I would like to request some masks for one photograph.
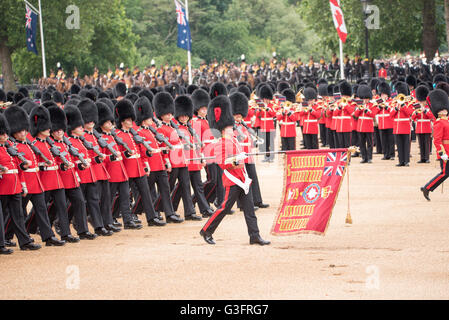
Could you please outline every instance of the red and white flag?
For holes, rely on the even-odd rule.
[[[342,42],[344,43],[346,42],[347,34],[348,33],[346,27],[342,10],[340,6],[340,0],[330,0],[330,4],[334,23],[335,27]]]

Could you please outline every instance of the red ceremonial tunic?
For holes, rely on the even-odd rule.
[[[10,156],[7,151],[7,147],[1,144],[0,145],[0,165],[8,169],[8,173],[3,173],[0,180],[0,195],[8,195],[21,194],[22,190],[21,180],[20,180],[18,171],[19,163],[17,159]]]
[[[40,174],[40,179],[44,187],[45,191],[60,189],[64,188],[63,182],[59,173],[60,166],[50,151],[50,145],[44,140],[36,138],[34,144],[51,163],[49,166],[44,167],[44,170],[39,172]],[[37,155],[38,163],[44,165],[44,160],[39,156]]]
[[[19,177],[22,183],[25,183],[29,195],[30,194],[39,194],[44,192],[44,188],[39,175],[39,165],[36,156],[29,145],[25,142],[17,141],[16,147],[19,152],[24,154],[23,156],[32,163],[27,170],[19,170]]]
[[[393,119],[393,134],[410,134],[411,132],[411,127],[410,118],[413,111],[413,108],[408,104],[409,105],[405,105],[397,111],[393,106],[391,110],[390,114]]]
[[[95,160],[92,164],[92,167],[95,173],[95,175],[98,181],[103,180],[109,180],[110,176],[103,163],[97,163]],[[93,134],[85,130],[84,138],[89,142],[93,144],[94,148],[96,146],[101,150],[97,140]],[[94,158],[97,156],[93,150],[89,150],[89,156]]]
[[[73,137],[69,136],[68,138],[73,147],[77,149],[79,153],[83,155],[84,159],[89,163],[89,167],[83,170],[80,169],[78,161],[75,161],[76,166],[75,167],[76,172],[80,179],[80,184],[94,183],[97,181],[95,173],[92,167],[92,162],[95,162],[95,158],[91,158],[89,153],[87,149],[82,142],[78,137]]]
[[[128,131],[120,130],[116,130],[117,136],[123,140],[134,153],[135,154],[126,156],[125,151],[126,151],[123,146],[119,146],[119,150],[123,153],[124,157],[123,158],[123,162],[127,172],[129,178],[136,178],[144,176],[146,174],[140,158],[142,154],[145,154],[146,150],[143,145],[138,145],[134,142],[133,135]]]
[[[200,171],[202,168],[201,162],[202,161],[199,160],[195,161],[188,161],[188,171]],[[185,152],[187,159],[199,158],[201,157],[201,153],[196,150],[190,149],[185,151]],[[189,138],[191,143],[193,144],[194,142],[194,138],[190,133],[187,126],[180,123],[179,126],[180,130],[184,131],[185,136]]]
[[[434,129],[433,127],[434,144],[437,151],[437,158],[441,160],[441,155],[445,154],[449,154],[449,122],[446,116],[443,118],[438,118],[435,122]]]
[[[108,148],[105,148],[100,151],[107,156],[106,157],[103,163],[110,177],[109,182],[114,183],[118,183],[123,182],[128,180],[128,175],[122,160],[118,160],[111,152]],[[108,144],[112,143],[113,149],[117,151],[118,154],[121,154],[119,147],[116,143],[112,135],[106,133],[102,133],[102,138],[106,140]],[[124,158],[123,154],[121,158]]]
[[[262,132],[270,132],[275,130],[273,118],[276,117],[276,112],[273,110],[274,106],[272,103],[268,103],[267,107],[268,109],[269,110],[261,109],[256,113],[256,118],[257,116],[260,120],[260,128]]]
[[[80,160],[75,158],[70,155],[68,150],[68,146],[62,141],[55,140],[55,145],[59,147],[61,152],[65,152],[68,153],[64,156],[68,159],[67,160],[73,163],[76,166],[67,170],[63,171],[61,168],[62,161],[60,158],[56,158],[56,163],[57,161],[59,168],[60,166],[59,172],[65,189],[71,189],[76,188],[80,186],[80,179],[75,167],[76,168]],[[87,154],[86,157],[87,159]]]
[[[379,106],[377,107],[378,111],[377,115],[378,127],[381,130],[388,129],[392,129],[393,127],[393,119],[391,116],[391,110],[389,106],[391,102],[391,98],[385,102],[386,107],[381,107]]]
[[[368,103],[367,105],[366,103],[367,109],[362,109],[358,108],[354,111],[354,115],[357,119],[357,124],[356,131],[359,132],[374,132],[374,119],[378,109],[373,107],[371,103]]]
[[[353,127],[353,119],[352,115],[355,109],[356,104],[352,103],[349,103],[345,105],[343,105],[340,101],[339,103],[339,108],[336,109],[336,113],[338,118],[337,120],[336,127],[336,132],[351,132],[356,127]]]
[[[187,163],[185,154],[184,149],[184,145],[174,128],[169,124],[162,122],[162,127],[158,128],[158,132],[162,134],[167,138],[169,142],[175,148],[169,151],[169,153],[164,155],[164,160],[167,161],[167,158],[173,168],[187,167]],[[161,144],[165,147],[165,144]]]
[[[294,112],[288,113],[282,112],[282,114],[278,114],[277,117],[278,122],[279,120],[280,128],[280,136],[283,137],[295,137],[296,135],[296,122],[299,118],[299,114]]]
[[[318,121],[321,115],[320,111],[316,109],[316,105],[313,105],[311,110],[309,111],[304,111],[300,112],[302,113],[304,117],[304,121],[303,132],[305,134],[318,134]]]
[[[245,170],[241,168],[237,169],[233,169],[233,164],[225,164],[225,160],[229,157],[237,155],[243,152],[239,145],[238,141],[234,138],[230,139],[231,138],[222,138],[216,145],[215,153],[217,158],[217,163],[223,170],[227,170],[230,174],[234,176],[243,182],[245,181],[244,171]],[[222,178],[223,186],[226,187],[237,185],[227,178],[224,172]]]
[[[150,146],[155,150],[149,158],[145,151],[143,158],[142,156],[142,161],[146,161],[149,164],[150,170],[155,172],[165,170],[165,166],[163,156],[163,151],[160,147],[160,143],[158,143],[154,135],[150,130],[140,126],[137,130],[140,136],[141,135],[146,141],[150,142]]]
[[[414,111],[412,115],[412,120],[415,121],[416,125],[416,129],[415,130],[416,134],[425,134],[432,133],[432,124],[435,120],[435,118],[433,114],[430,109],[431,108],[426,107],[424,111]]]

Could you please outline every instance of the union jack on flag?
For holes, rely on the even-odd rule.
[[[186,21],[184,11],[181,5],[178,1],[175,1],[177,16],[177,23],[184,26],[186,25]]]
[[[327,158],[326,162],[327,166],[324,168],[323,175],[327,176],[331,176],[334,174],[338,176],[343,176],[345,165],[341,165],[341,162],[346,163],[348,159],[348,153],[346,152],[330,152],[327,154]]]

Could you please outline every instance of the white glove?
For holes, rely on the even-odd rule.
[[[447,161],[449,160],[449,156],[447,154],[443,154],[441,157],[442,160]]]

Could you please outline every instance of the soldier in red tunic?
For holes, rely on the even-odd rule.
[[[353,127],[353,119],[352,115],[355,109],[356,105],[351,100],[352,90],[351,85],[345,81],[340,84],[340,91],[342,98],[337,102],[337,106],[334,112],[333,116],[337,118],[336,127],[337,140],[338,142],[336,148],[346,148],[350,147],[353,141],[352,136],[355,131],[356,133],[356,128]]]
[[[136,130],[144,139],[150,143],[153,149],[152,156],[148,157],[144,153],[143,158],[149,163],[150,169],[150,173],[148,177],[148,182],[151,190],[156,183],[160,196],[155,197],[154,207],[157,212],[164,211],[167,223],[182,223],[183,219],[174,211],[170,196],[170,190],[167,171],[166,172],[165,163],[162,155],[168,153],[168,149],[163,149],[161,146],[162,142],[158,142],[153,133],[149,130],[150,126],[155,126],[152,119],[154,116],[154,111],[150,101],[149,101],[147,97],[141,97],[134,103],[134,107],[136,114]]]
[[[0,190],[0,200],[2,208],[2,213],[11,217],[11,226],[15,234],[18,239],[21,250],[37,250],[41,248],[40,244],[35,244],[26,231],[24,217],[21,202],[23,189],[19,178],[18,171],[19,166],[26,170],[30,164],[29,162],[19,162],[17,158],[9,154],[7,144],[12,144],[8,141],[9,127],[7,121],[1,113],[0,115],[0,163],[1,167],[0,172],[1,177]],[[9,226],[4,226],[4,218],[9,218],[0,214],[0,254],[10,254],[13,250],[5,248],[6,243],[5,241],[4,230]],[[12,245],[11,240],[9,245]]]
[[[86,169],[80,160],[79,156],[77,157],[71,154],[69,146],[65,143],[69,141],[65,136],[65,132],[67,131],[67,121],[65,113],[59,106],[52,106],[48,108],[52,125],[51,131],[51,135],[55,145],[59,148],[61,152],[65,153],[68,160],[76,166],[65,170],[60,169],[59,173],[63,182],[65,191],[66,198],[70,201],[69,214],[69,221],[72,215],[74,218],[74,226],[80,239],[91,240],[95,239],[98,235],[90,233],[88,229],[86,207],[85,200],[80,187],[80,179],[75,167],[77,167],[80,171]],[[90,160],[86,150],[85,154],[80,150],[77,149],[78,154],[80,154],[83,159]],[[68,242],[77,242],[77,238],[73,239],[69,236],[66,240]],[[61,158],[55,158],[60,168],[62,163]]]
[[[27,141],[27,135],[29,128],[29,123],[28,116],[24,110],[17,106],[11,106],[3,113],[9,124],[10,130],[10,134],[17,143],[16,147],[19,152],[21,152],[26,159],[31,162],[25,171],[20,167],[19,175],[24,190],[23,194],[24,198],[22,202],[27,203],[31,201],[34,209],[27,219],[27,225],[31,224],[35,217],[42,241],[48,246],[61,246],[65,244],[65,241],[61,241],[57,239],[51,227],[47,212],[47,206],[45,201],[44,188],[39,176],[39,166],[37,156],[30,145]]]
[[[245,219],[250,237],[250,244],[267,245],[271,243],[262,239],[259,233],[259,229],[257,223],[257,219],[255,215],[251,189],[250,188],[251,181],[246,172],[243,162],[228,158],[242,153],[237,140],[234,138],[233,129],[235,121],[231,112],[231,104],[228,97],[220,96],[213,99],[209,105],[208,114],[208,120],[211,127],[221,133],[222,138],[217,145],[216,151],[217,161],[223,170],[223,182],[225,189],[225,197],[224,201],[214,214],[208,220],[200,232],[200,234],[208,244],[216,244],[212,236],[216,229],[227,213],[229,213],[235,202],[239,199],[244,212]]]
[[[448,118],[449,106],[449,100],[446,92],[440,89],[436,89],[431,91],[427,99],[433,114],[437,118],[433,129],[434,143],[437,153],[437,158],[440,162],[441,172],[433,178],[423,187],[420,188],[425,198],[430,202],[429,192],[432,192],[449,177],[449,170],[448,166],[449,156],[449,122]]]
[[[378,123],[378,128],[380,132],[381,141],[382,149],[384,156],[381,160],[393,160],[395,156],[395,146],[393,132],[393,120],[390,113],[391,95],[391,89],[388,83],[384,82],[380,82],[378,86],[378,90],[381,98],[383,102],[377,104],[378,111],[377,115]]]
[[[285,107],[277,112],[277,119],[280,125],[281,147],[283,151],[296,149],[296,121],[299,120],[299,115],[294,106],[293,105],[295,102],[295,96],[294,92],[290,89],[285,89],[281,94],[286,97],[286,103],[290,104],[290,106],[287,110]]]
[[[259,91],[259,98],[263,100],[263,104],[256,113],[256,117],[260,119],[260,129],[264,143],[260,147],[260,151],[265,152],[274,151],[274,145],[275,131],[274,122],[273,118],[276,117],[276,113],[273,108],[274,108],[273,99],[273,91],[269,85],[262,85]],[[274,158],[274,154],[267,154],[262,162],[272,162]]]
[[[425,85],[421,85],[416,88],[415,93],[418,103],[414,104],[415,109],[412,115],[412,119],[416,125],[415,126],[415,131],[418,138],[419,145],[420,149],[420,159],[417,163],[430,163],[429,157],[431,144],[432,124],[435,120],[435,118],[432,112],[427,104],[427,97],[429,93],[429,89]]]
[[[318,149],[318,121],[321,116],[321,112],[317,108],[316,101],[317,97],[317,93],[316,89],[311,87],[307,87],[304,91],[305,102],[307,105],[301,113],[304,118],[303,132],[305,147],[307,149]]]

